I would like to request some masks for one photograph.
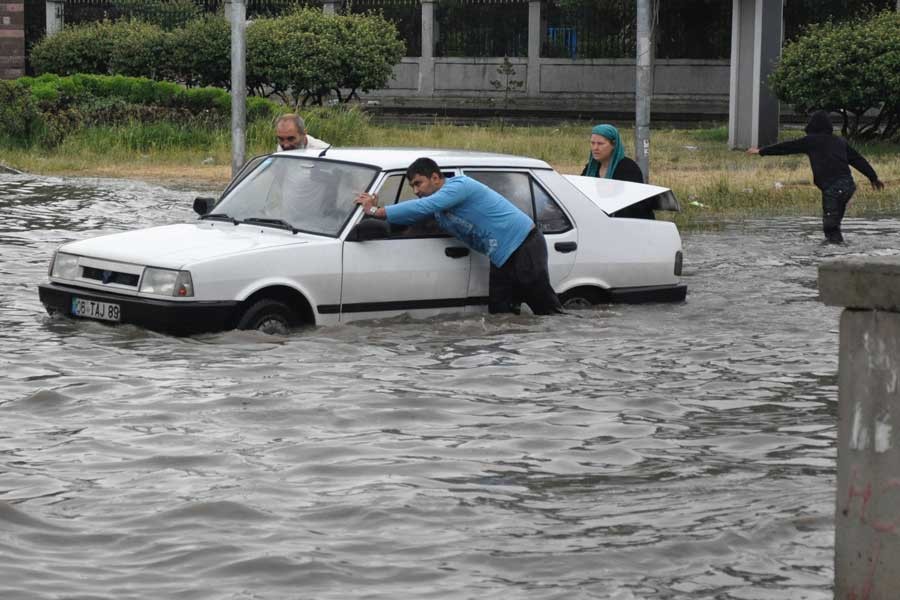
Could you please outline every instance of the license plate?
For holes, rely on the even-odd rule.
[[[71,304],[71,311],[74,316],[117,322],[121,320],[121,312],[120,305],[113,303],[101,302],[73,297]]]

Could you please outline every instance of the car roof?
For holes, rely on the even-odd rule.
[[[544,161],[532,158],[507,154],[453,149],[383,147],[331,147],[324,151],[325,158],[333,160],[365,164],[379,167],[383,170],[405,169],[415,160],[421,157],[431,158],[442,168],[477,167],[492,167],[552,169],[550,165]],[[309,156],[318,156],[323,154],[321,148],[280,152],[279,155]]]

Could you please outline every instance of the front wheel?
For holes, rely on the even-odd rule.
[[[271,299],[262,299],[251,305],[245,312],[238,322],[237,329],[246,330],[256,330],[266,334],[287,335],[296,321],[294,311],[287,305],[279,301]]]

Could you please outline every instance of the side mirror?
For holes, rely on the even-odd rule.
[[[193,210],[199,215],[204,215],[209,213],[214,207],[217,199],[209,197],[195,197],[193,204]]]
[[[390,236],[390,226],[386,221],[372,218],[363,218],[350,232],[347,237],[347,241],[355,241],[360,242],[373,240],[386,239]]]

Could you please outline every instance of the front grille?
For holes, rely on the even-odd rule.
[[[87,279],[91,279],[99,281],[105,284],[112,283],[134,287],[137,287],[139,280],[139,275],[106,270],[84,266],[82,276]]]

